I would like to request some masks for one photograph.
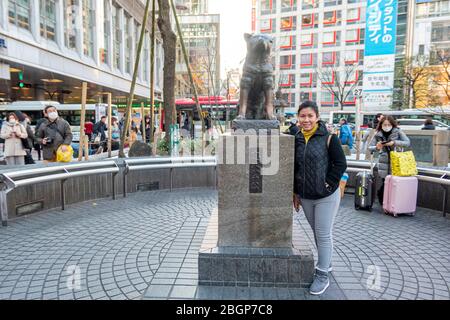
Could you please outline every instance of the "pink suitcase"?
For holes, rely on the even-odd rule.
[[[383,206],[383,208],[386,214],[392,215],[395,217],[400,214],[407,214],[414,215],[416,208],[418,185],[418,179],[415,177],[401,177],[388,175],[385,180]]]

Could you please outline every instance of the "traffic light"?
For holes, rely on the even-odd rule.
[[[32,86],[33,85],[24,82],[23,79],[23,72],[19,72],[18,75],[19,80],[18,85],[18,87],[22,89],[25,88],[31,88]]]
[[[25,85],[23,81],[23,73],[21,72],[18,73],[19,82],[18,84],[19,88],[24,88]]]

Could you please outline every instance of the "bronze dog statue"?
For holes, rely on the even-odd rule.
[[[267,35],[253,34],[245,34],[244,37],[247,43],[247,54],[243,69],[243,73],[240,85],[240,101],[239,112],[237,120],[252,119],[264,119],[275,120],[277,119],[273,112],[273,66],[271,62],[271,52],[273,44],[273,38]]]

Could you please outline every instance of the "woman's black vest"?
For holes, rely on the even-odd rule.
[[[309,140],[307,144],[304,136],[301,131],[297,133],[295,141],[295,180],[294,178],[295,189],[301,198],[314,200],[323,198],[328,196],[335,192],[338,186],[333,186],[327,190],[326,183],[326,178],[331,164],[328,151],[328,138],[329,134],[323,122],[319,122],[319,126],[316,132]]]

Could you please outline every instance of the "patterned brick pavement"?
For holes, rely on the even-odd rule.
[[[332,283],[329,289],[322,297],[312,297],[304,290],[294,289],[210,287],[197,287],[197,254],[211,214],[217,206],[217,195],[214,190],[196,189],[170,192],[162,191],[131,194],[128,198],[115,201],[107,199],[70,206],[64,212],[56,210],[17,219],[6,228],[0,228],[0,299],[230,299],[449,299],[450,271],[450,220],[441,217],[440,213],[420,209],[414,217],[392,218],[376,212],[354,212],[351,197],[344,199],[334,230],[335,248]],[[312,234],[303,214],[295,215],[295,221],[300,224],[311,242]]]

